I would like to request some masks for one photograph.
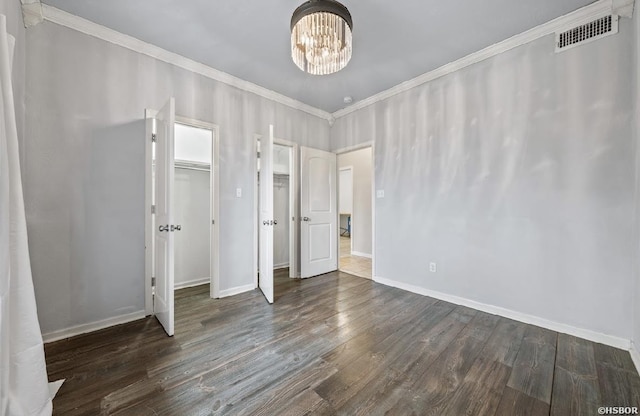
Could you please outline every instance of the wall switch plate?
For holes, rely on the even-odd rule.
[[[242,190],[241,188],[237,188],[236,191],[236,196],[237,198],[241,198],[242,196]]]
[[[437,267],[436,263],[432,262],[430,263],[429,264],[429,271],[432,273],[436,273],[437,271]]]
[[[379,198],[383,198],[385,197],[385,193],[384,190],[377,190],[376,193],[376,197]]]

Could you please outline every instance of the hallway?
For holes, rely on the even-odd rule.
[[[350,247],[351,243],[350,237],[340,236],[340,247],[339,270],[362,278],[372,279],[372,259],[365,257],[352,255]]]

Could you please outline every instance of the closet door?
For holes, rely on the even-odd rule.
[[[171,202],[173,197],[174,179],[174,144],[175,110],[174,98],[170,98],[166,104],[158,113],[156,117],[156,140],[155,179],[156,217],[154,234],[155,242],[155,270],[156,276],[154,306],[154,314],[169,336],[174,336],[174,221]]]
[[[260,209],[259,224],[260,228],[259,243],[259,286],[265,297],[269,303],[274,303],[273,255],[273,229],[274,225],[273,182],[273,125],[269,125],[269,136],[260,138]]]

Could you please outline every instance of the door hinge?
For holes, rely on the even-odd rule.
[[[154,132],[151,136],[152,142],[156,142],[156,135]]]
[[[151,280],[151,286],[154,287],[156,286],[156,277],[152,277]]]
[[[212,220],[212,225],[215,225],[215,220]]]
[[[154,214],[156,213],[156,205],[152,205],[151,208],[151,213]]]

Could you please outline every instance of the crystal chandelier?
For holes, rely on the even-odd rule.
[[[309,0],[301,5],[294,11],[291,21],[291,42],[292,58],[294,62],[301,70],[314,75],[327,75],[338,71],[344,68],[352,57],[352,29],[353,25],[351,16],[347,8],[339,2],[332,0]]]

